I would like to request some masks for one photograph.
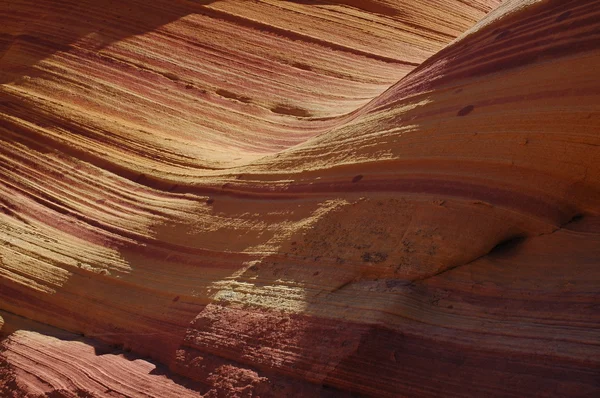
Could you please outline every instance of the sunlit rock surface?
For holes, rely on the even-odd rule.
[[[71,397],[108,396],[205,397],[598,396],[600,387],[600,1],[365,1],[47,1],[7,0],[0,5],[0,330],[0,393],[9,397]]]

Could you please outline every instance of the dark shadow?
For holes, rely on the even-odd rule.
[[[129,37],[145,33],[200,10],[202,6],[214,2],[210,0],[171,1],[159,0],[150,2],[139,0],[58,0],[41,2],[33,0],[8,0],[0,3],[0,84],[13,82],[21,77],[35,75],[33,67],[41,61],[58,52],[67,52],[76,48],[80,51],[96,52],[111,44]]]
[[[19,331],[34,332],[57,339],[60,343],[69,342],[76,342],[83,343],[92,348],[95,356],[111,355],[122,357],[124,361],[132,362],[138,360],[142,360],[156,366],[148,374],[152,376],[161,376],[171,380],[176,384],[190,390],[198,392],[203,394],[207,392],[206,385],[176,374],[171,371],[164,365],[155,361],[150,358],[135,354],[129,350],[124,349],[122,345],[111,345],[98,340],[89,338],[44,324],[6,312],[0,310],[0,316],[5,318],[9,327],[7,330],[0,330],[0,368],[4,369],[0,374],[0,396],[9,396],[16,391],[23,391],[18,386],[15,377],[14,370],[10,362],[2,354],[6,348],[2,344],[2,340],[10,337],[14,333]],[[70,394],[62,395],[60,389],[50,393],[50,396],[70,396]],[[6,390],[2,389],[3,384]]]
[[[498,257],[505,257],[514,255],[517,251],[520,245],[525,242],[526,238],[523,236],[519,235],[514,237],[509,238],[502,241],[492,248],[488,255]]]

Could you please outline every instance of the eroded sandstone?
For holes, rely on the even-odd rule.
[[[600,47],[600,1],[507,1],[484,18],[498,1],[384,2],[310,1],[42,2],[15,0],[1,6],[0,51],[0,229],[1,391],[8,396],[382,396],[595,396],[600,389],[598,288],[600,249]]]

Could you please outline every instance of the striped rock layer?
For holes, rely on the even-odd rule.
[[[344,397],[599,396],[600,383],[600,1],[592,0],[435,0],[370,1],[8,0],[0,4],[0,334],[0,394],[9,397]]]

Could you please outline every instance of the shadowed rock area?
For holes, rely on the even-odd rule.
[[[600,124],[600,1],[527,0],[277,1],[8,0],[0,4],[0,233],[0,395],[5,397],[436,397],[594,397],[600,395]]]

